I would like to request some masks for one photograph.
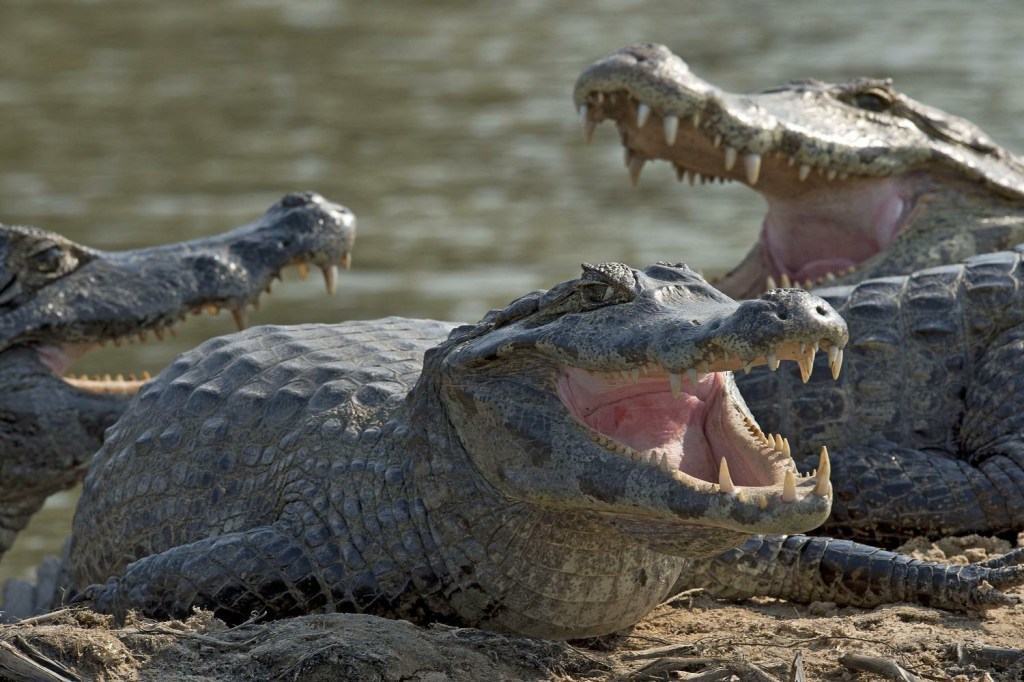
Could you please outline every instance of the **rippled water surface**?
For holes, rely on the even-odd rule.
[[[344,3],[321,0],[226,0],[214,3],[111,1],[6,0],[0,4],[0,221],[44,226],[95,248],[117,249],[198,237],[251,221],[289,189],[313,189],[357,212],[361,228],[352,271],[341,276],[337,295],[327,298],[320,282],[286,277],[250,323],[324,321],[399,315],[471,320],[529,290],[575,276],[581,261],[621,260],[638,265],[671,258],[714,273],[736,263],[760,227],[761,199],[741,186],[680,187],[667,164],[649,166],[637,190],[630,189],[615,131],[604,125],[590,148],[582,144],[570,97],[575,77],[591,61],[631,42],[662,41],[687,60],[698,75],[731,91],[757,90],[798,77],[892,76],[902,91],[970,119],[1011,150],[1024,150],[1024,49],[1020,42],[1024,5],[1010,2],[715,3],[692,1]],[[229,315],[187,322],[178,340],[95,353],[78,366],[88,372],[157,370],[177,353],[211,335],[233,331]],[[25,572],[44,551],[54,551],[67,531],[73,494],[54,498],[0,565],[0,578]]]

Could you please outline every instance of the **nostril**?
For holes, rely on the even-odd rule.
[[[822,305],[818,305],[815,309],[816,313],[821,316],[828,316],[830,310],[826,306]]]
[[[785,320],[789,318],[788,312],[784,311],[780,311],[777,313],[777,317],[781,320]]]

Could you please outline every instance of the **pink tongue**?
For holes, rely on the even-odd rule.
[[[684,395],[677,399],[666,393],[660,392],[632,397],[622,401],[602,406],[583,416],[585,423],[592,428],[638,451],[643,451],[655,448],[681,453],[682,438],[690,425],[698,426],[704,422],[707,407],[695,396]]]

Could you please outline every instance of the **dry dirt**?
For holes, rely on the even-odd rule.
[[[1024,680],[1024,607],[1001,608],[973,617],[902,604],[870,610],[838,608],[831,604],[798,605],[772,600],[733,604],[715,601],[702,592],[694,591],[661,606],[628,633],[585,642],[555,643],[437,625],[425,628],[368,616],[339,614],[318,615],[229,628],[207,613],[198,613],[187,621],[155,622],[136,618],[117,628],[108,617],[82,611],[53,614],[14,625],[0,626],[0,675],[15,680],[127,680],[201,682],[216,680],[424,680],[656,680],[660,679],[821,680]],[[1009,550],[1009,543],[984,537],[904,546],[920,556],[962,562]],[[890,668],[881,674],[854,671],[857,653],[863,662]]]

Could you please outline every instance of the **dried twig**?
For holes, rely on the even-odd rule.
[[[891,659],[856,653],[847,653],[839,658],[839,662],[849,669],[876,674],[897,682],[921,682],[920,678],[910,672]]]

